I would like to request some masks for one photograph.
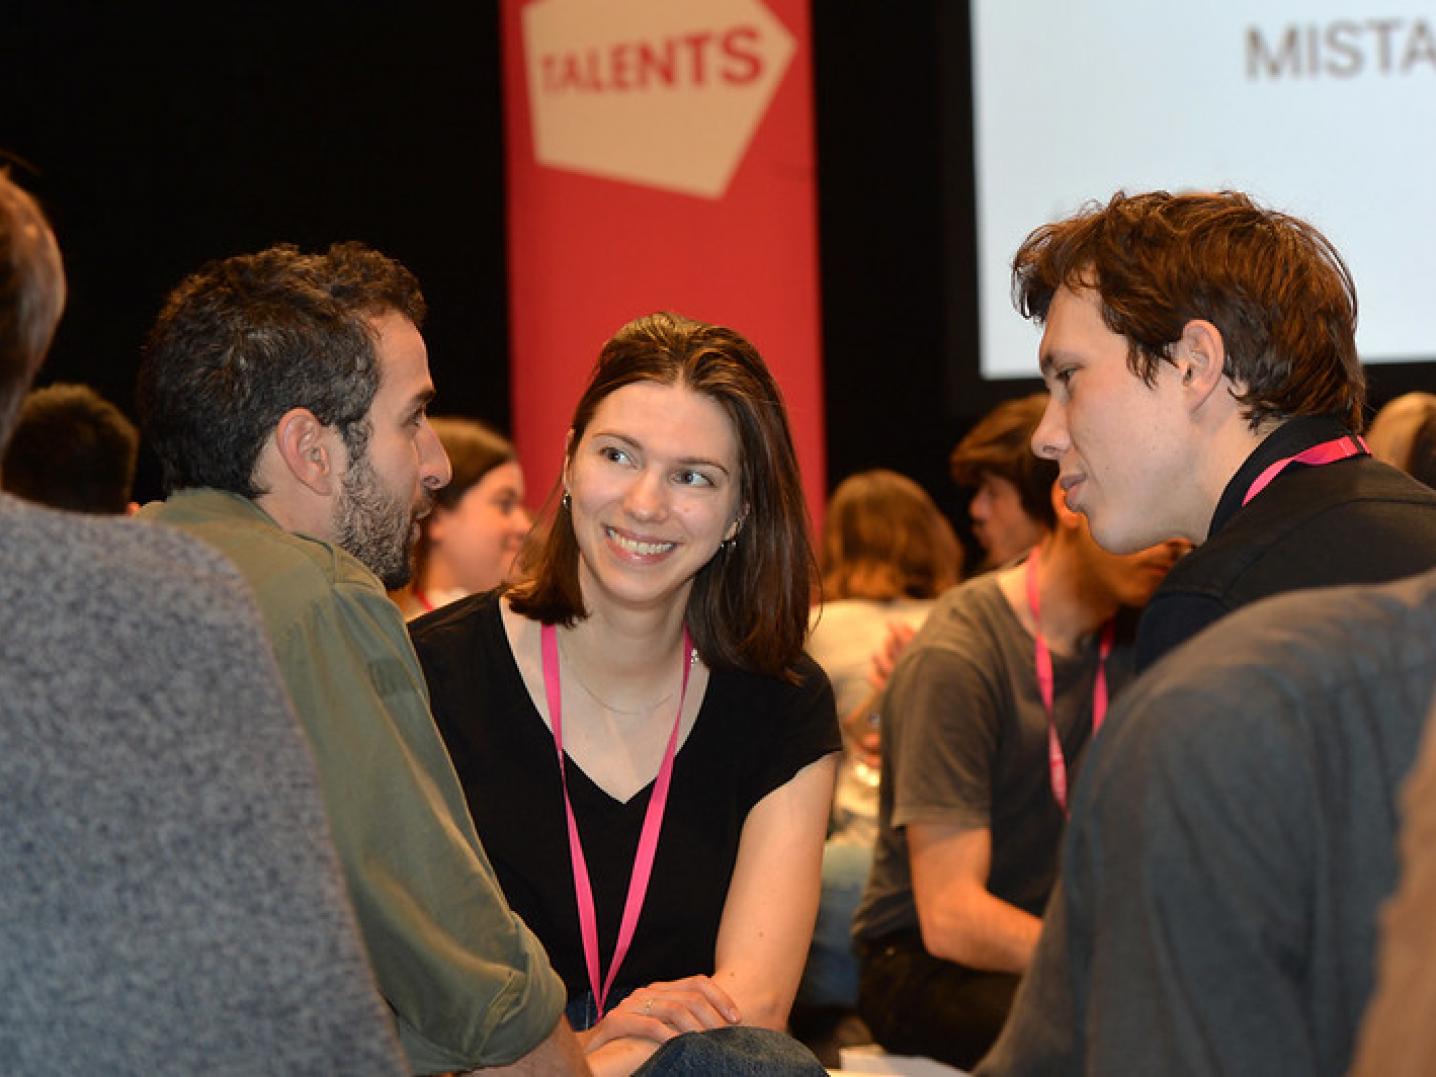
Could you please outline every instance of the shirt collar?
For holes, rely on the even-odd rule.
[[[1349,430],[1334,416],[1299,416],[1286,421],[1264,439],[1248,457],[1226,486],[1215,510],[1208,531],[1208,540],[1226,526],[1242,507],[1247,491],[1267,467],[1284,458],[1296,455],[1317,444],[1351,434]]]

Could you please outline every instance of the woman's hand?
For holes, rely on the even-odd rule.
[[[908,623],[897,620],[890,620],[887,625],[888,631],[884,642],[872,656],[868,682],[873,691],[881,691],[885,686],[903,651],[916,634],[917,629]]]
[[[671,982],[656,982],[634,991],[592,1028],[578,1034],[585,1051],[590,1052],[612,1040],[631,1036],[661,1044],[679,1033],[723,1027],[741,1022],[741,1014],[731,998],[707,975],[697,975]]]

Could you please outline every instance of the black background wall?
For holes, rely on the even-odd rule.
[[[413,0],[407,3],[322,2],[187,5],[8,0],[0,9],[0,149],[16,156],[15,173],[48,206],[65,250],[71,288],[70,306],[42,380],[84,380],[130,411],[139,344],[164,292],[204,260],[285,240],[311,246],[360,237],[406,262],[423,282],[433,312],[426,333],[441,397],[436,408],[509,423],[502,132],[496,4]],[[863,467],[888,466],[913,474],[961,522],[963,504],[946,477],[946,455],[957,438],[998,399],[1037,388],[1036,381],[985,383],[976,372],[976,307],[972,287],[972,180],[967,5],[956,0],[905,0],[900,4],[817,3],[813,6],[829,484]],[[1431,367],[1374,368],[1373,402],[1432,383]],[[153,466],[146,460],[140,493],[156,494]]]

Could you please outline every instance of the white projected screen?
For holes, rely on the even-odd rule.
[[[1368,15],[1362,3],[1325,0],[1220,0],[1178,5],[1098,0],[1080,2],[972,0],[981,365],[985,378],[1035,376],[1039,330],[1018,316],[1010,301],[1010,258],[1028,231],[1117,191],[1240,188],[1263,204],[1310,220],[1332,240],[1353,271],[1359,298],[1358,344],[1364,362],[1404,361],[1436,358],[1436,41],[1436,4],[1427,0]]]

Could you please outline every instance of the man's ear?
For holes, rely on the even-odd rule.
[[[1225,346],[1221,332],[1214,324],[1203,319],[1194,319],[1187,322],[1178,341],[1172,346],[1173,358],[1191,409],[1194,410],[1206,402],[1225,380]]]
[[[320,496],[328,496],[336,491],[341,477],[341,461],[335,459],[337,439],[334,431],[320,422],[308,408],[296,407],[285,413],[278,422],[274,434],[276,450],[285,467],[298,482]]]

